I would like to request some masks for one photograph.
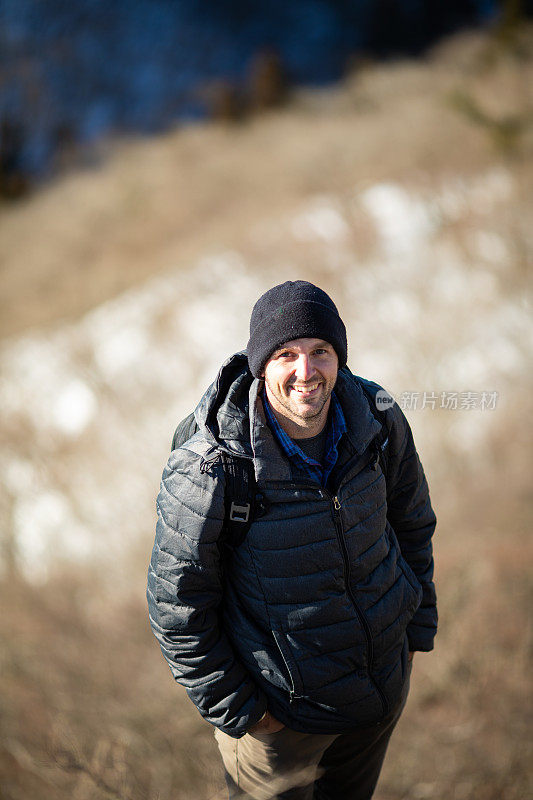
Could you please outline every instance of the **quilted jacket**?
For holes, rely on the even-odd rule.
[[[237,739],[267,710],[292,729],[305,732],[337,733],[378,722],[399,705],[406,676],[408,650],[432,650],[437,620],[431,539],[436,523],[425,478],[408,424],[397,403],[388,409],[387,481],[374,446],[381,427],[372,412],[359,380],[346,367],[340,371],[335,389],[349,427],[339,443],[339,459],[326,488],[294,471],[266,424],[260,393],[261,383],[248,372],[245,354],[239,353],[227,360],[195,411],[199,431],[171,454],[163,475],[158,501],[157,532],[149,569],[147,593],[151,626],[173,674],[206,720]],[[244,541],[227,556],[221,557],[220,537],[224,518],[224,473],[219,457],[222,450],[253,461],[258,489],[264,499]]]

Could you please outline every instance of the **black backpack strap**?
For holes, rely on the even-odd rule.
[[[260,495],[256,504],[256,488],[255,473],[251,459],[236,457],[224,452],[217,452],[215,448],[207,448],[210,452],[214,451],[214,458],[208,459],[203,463],[208,467],[220,459],[224,470],[225,480],[225,514],[223,530],[220,539],[220,544],[232,549],[236,547],[243,542],[253,521],[255,512],[261,513]],[[172,450],[176,449],[187,442],[199,430],[193,412],[179,423],[175,431],[172,442]],[[199,449],[194,451],[200,453]]]
[[[193,412],[191,413],[179,423],[174,433],[172,441],[171,449],[175,450],[190,439],[199,429]]]
[[[381,428],[380,432],[374,440],[375,456],[374,469],[379,461],[381,461],[382,470],[385,477],[386,483],[388,478],[388,466],[389,448],[388,450],[390,427],[390,417],[385,410],[378,408],[375,401],[377,392],[383,390],[377,385],[358,377],[358,381],[368,401],[370,409],[374,417],[380,424]]]
[[[252,523],[255,509],[256,484],[253,463],[250,459],[233,457],[224,452],[221,457],[225,475],[225,503],[224,544],[233,549],[243,542]]]

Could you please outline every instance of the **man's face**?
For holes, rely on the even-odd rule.
[[[325,423],[329,407],[331,393],[336,383],[338,370],[338,357],[332,345],[320,339],[312,338],[301,338],[286,343],[275,351],[265,365],[264,374],[267,397],[275,412],[303,429],[318,428],[318,433]]]

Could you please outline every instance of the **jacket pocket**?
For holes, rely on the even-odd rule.
[[[391,547],[396,551],[396,559],[398,567],[402,573],[413,594],[413,605],[416,610],[422,599],[422,587],[416,575],[402,554],[400,546],[395,531],[387,520],[386,529]]]
[[[303,686],[297,665],[285,636],[282,632],[273,630],[272,634],[285,666],[289,681],[290,692],[290,701],[304,696]]]
[[[398,563],[406,579],[416,596],[417,605],[419,604],[422,598],[422,587],[415,574],[401,553],[399,551],[398,559]]]
[[[417,592],[420,590],[420,583],[416,575],[404,557],[397,537],[396,533],[388,521],[387,520],[386,529],[388,535],[390,544],[396,549],[397,553],[398,563],[408,581]]]

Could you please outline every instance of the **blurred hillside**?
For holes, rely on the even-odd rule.
[[[114,0],[113,4],[90,0],[66,3],[62,0],[4,0],[0,5],[0,196],[15,197],[27,190],[33,182],[81,159],[79,147],[112,132],[158,132],[180,120],[195,119],[219,113],[236,113],[248,99],[260,107],[280,100],[286,85],[317,84],[339,80],[353,56],[364,54],[382,57],[419,54],[441,37],[462,27],[494,23],[511,9],[514,17],[529,10],[530,0],[432,0],[376,0],[370,4],[364,0],[295,0],[289,5],[281,0],[249,4],[222,0],[198,3],[193,0]],[[278,75],[278,91],[265,90],[265,77]]]
[[[416,656],[411,699],[392,744],[376,800],[525,800],[531,796],[530,687],[532,643],[529,611],[532,585],[527,567],[531,549],[531,359],[533,343],[529,281],[532,247],[532,29],[524,28],[504,46],[487,35],[461,35],[442,44],[424,60],[361,66],[338,89],[299,91],[287,107],[241,124],[194,125],[150,139],[108,142],[101,165],[70,174],[27,201],[0,210],[0,405],[1,598],[0,646],[3,689],[0,722],[0,798],[157,800],[222,798],[222,781],[211,733],[169,674],[148,629],[144,598],[145,574],[153,537],[155,496],[175,423],[192,408],[226,356],[245,345],[251,305],[264,289],[285,279],[306,278],[321,284],[336,300],[349,332],[349,363],[353,371],[386,385],[404,408],[414,430],[439,520],[436,555],[441,627],[435,652]]]

